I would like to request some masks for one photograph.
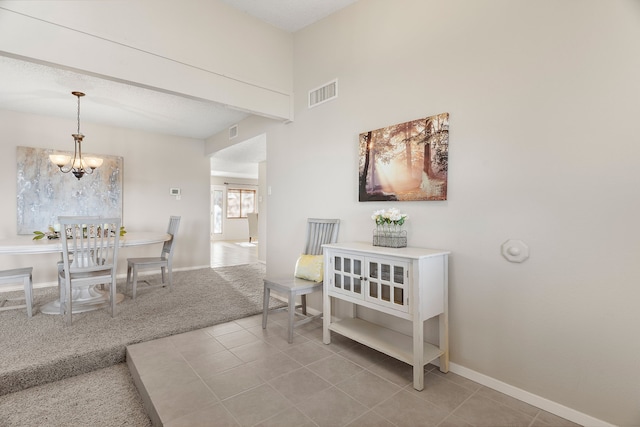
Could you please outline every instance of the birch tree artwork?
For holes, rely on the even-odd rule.
[[[359,137],[360,160],[359,169],[359,201],[406,201],[447,200],[447,193],[449,112],[362,133]]]

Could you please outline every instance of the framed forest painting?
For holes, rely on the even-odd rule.
[[[359,163],[359,201],[392,201],[447,200],[448,155],[449,135],[449,112],[362,133],[359,137],[360,158]]]

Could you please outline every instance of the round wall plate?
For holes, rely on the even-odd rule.
[[[523,241],[514,239],[509,239],[502,244],[501,247],[502,254],[508,261],[518,263],[524,262],[529,256],[529,248]]]

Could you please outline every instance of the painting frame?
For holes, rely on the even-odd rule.
[[[358,190],[360,202],[379,201],[438,201],[447,200],[448,186],[449,113],[443,113],[364,132],[359,134],[359,186]]]

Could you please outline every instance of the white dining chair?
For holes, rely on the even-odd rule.
[[[171,236],[169,240],[165,241],[159,257],[149,257],[127,258],[127,270],[126,291],[128,292],[130,285],[132,288],[132,299],[136,299],[137,287],[138,282],[146,283],[145,289],[159,287],[164,287],[168,285],[170,292],[173,288],[172,273],[172,259],[175,246],[176,235],[178,231],[181,216],[171,216],[168,227],[167,233]],[[161,282],[157,284],[152,284],[147,280],[138,280],[138,274],[140,270],[148,270],[151,269],[160,269],[161,275]],[[168,280],[164,280],[166,275]]]
[[[72,325],[73,297],[74,290],[99,285],[109,284],[109,309],[113,318],[116,313],[116,282],[117,264],[120,236],[121,218],[102,218],[75,216],[73,217],[59,217],[58,221],[61,225],[62,257],[62,268],[59,273],[60,293],[60,314],[64,315],[66,325]]]
[[[33,295],[32,289],[33,287],[32,275],[33,267],[22,268],[0,271],[0,289],[2,289],[2,285],[14,285],[22,282],[24,289],[24,298],[8,298],[0,299],[0,311],[4,311],[14,309],[26,308],[28,317],[32,317]],[[8,301],[15,301],[22,300],[25,299],[25,304],[5,306]]]
[[[323,250],[322,245],[337,242],[340,219],[321,219],[309,218],[307,222],[305,247],[302,254],[298,259],[295,270],[293,275],[282,277],[273,277],[267,276],[264,280],[263,311],[262,328],[266,329],[269,310],[270,290],[286,295],[288,303],[288,342],[293,343],[293,331],[295,327],[302,325],[320,317],[322,313],[311,316],[307,314],[306,295],[323,289],[323,260],[322,256]],[[297,296],[301,296],[301,304],[297,307],[296,302]],[[295,316],[303,317],[296,322]],[[300,312],[296,311],[299,306]]]

